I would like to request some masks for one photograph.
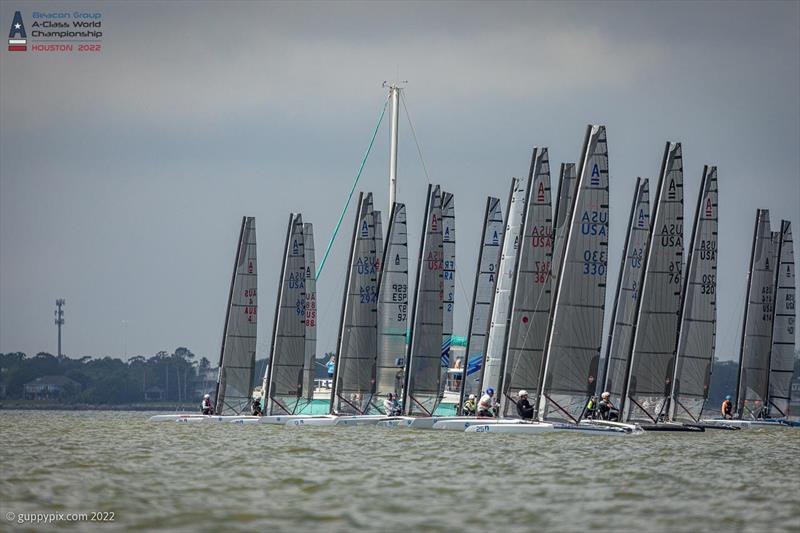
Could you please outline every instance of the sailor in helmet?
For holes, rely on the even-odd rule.
[[[489,387],[480,399],[477,409],[477,417],[492,417],[496,416],[497,404],[494,396],[495,392],[493,388]]]
[[[732,399],[731,395],[726,395],[724,401],[722,402],[721,409],[722,417],[725,419],[733,419],[733,406]]]
[[[202,415],[213,415],[214,413],[213,405],[212,405],[209,394],[205,394],[202,401],[201,405]]]
[[[467,399],[464,403],[462,407],[462,414],[465,416],[475,416],[477,408],[476,402],[476,398],[475,394],[470,394]]]
[[[386,398],[383,403],[384,411],[385,415],[390,416],[399,416],[401,413],[401,409],[399,403],[392,392],[391,392],[386,395]]]
[[[516,404],[518,414],[522,420],[532,420],[533,414],[534,409],[529,402],[528,396],[528,392],[523,389],[518,392],[518,400]]]
[[[263,415],[263,413],[261,405],[261,398],[259,397],[254,397],[252,401],[252,415],[255,416],[259,416],[259,417]]]
[[[618,411],[611,401],[610,398],[610,393],[606,391],[601,394],[601,400],[598,405],[598,410],[600,417],[604,420],[608,420],[615,421],[619,419]]]

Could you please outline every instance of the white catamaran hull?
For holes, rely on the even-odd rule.
[[[338,416],[328,415],[330,416],[312,417],[302,417],[291,419],[285,422],[286,427],[326,426],[347,426],[374,425],[387,418],[383,415]]]
[[[769,429],[788,429],[794,426],[778,420],[743,420],[735,419],[731,420],[721,419],[702,419],[699,423],[711,426],[716,425],[738,427],[742,429],[771,428]]]
[[[149,419],[150,422],[175,422],[178,418],[195,417],[201,417],[205,415],[194,413],[172,413],[170,414],[164,414],[151,416]]]
[[[442,421],[456,422],[471,421],[477,420],[473,417],[448,417],[444,416],[424,417],[411,417],[404,416],[388,418],[377,423],[379,427],[395,428],[426,429],[433,429],[435,424]]]
[[[476,424],[467,427],[464,431],[470,433],[516,433],[520,434],[541,433],[552,433],[556,430],[553,424],[536,422],[524,423],[508,423],[507,424],[499,423]]]
[[[432,429],[440,430],[459,431],[463,431],[468,427],[476,425],[507,424],[519,424],[524,423],[519,419],[473,418],[475,417],[467,419],[452,419],[438,420],[433,424]]]

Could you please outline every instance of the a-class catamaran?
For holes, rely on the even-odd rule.
[[[480,374],[483,369],[489,330],[489,323],[494,293],[498,276],[498,268],[504,231],[502,209],[500,199],[488,196],[485,210],[481,244],[479,251],[477,270],[473,293],[466,347],[464,370],[459,399],[459,410],[471,393],[477,396],[481,393]]]
[[[655,424],[666,420],[669,410],[669,400],[674,372],[674,363],[680,312],[683,263],[683,169],[681,144],[668,142],[665,148],[657,190],[649,245],[644,264],[644,277],[638,303],[638,310],[630,366],[622,409],[622,420],[648,424]]]
[[[245,216],[242,220],[231,281],[220,354],[218,378],[213,403],[216,415],[211,416],[194,413],[180,413],[151,416],[150,421],[190,421],[213,420],[221,421],[237,418],[248,411],[252,404],[251,390],[254,376],[257,329],[257,284],[256,237],[255,218]]]
[[[768,209],[757,209],[747,286],[747,300],[743,320],[738,381],[736,395],[736,419],[721,421],[717,419],[703,421],[709,423],[722,423],[744,427],[788,427],[796,424],[785,420],[788,410],[788,390],[792,364],[789,360],[794,343],[795,299],[794,259],[790,222],[782,220],[780,232],[771,232]]]
[[[603,391],[608,391],[613,399],[624,398],[626,381],[630,366],[630,360],[636,323],[636,316],[644,271],[643,264],[650,237],[649,179],[637,178],[628,225],[627,237],[624,245],[619,276],[606,349]]]
[[[718,200],[717,167],[705,165],[694,219],[682,297],[679,335],[677,347],[675,372],[672,384],[669,417],[669,421],[693,424],[698,423],[708,396],[715,345],[716,321],[716,293],[718,234]]]
[[[639,431],[635,426],[617,423],[587,421],[581,420],[585,405],[594,391],[599,361],[605,300],[608,233],[609,178],[605,126],[590,126],[587,130],[582,152],[579,177],[572,213],[568,215],[568,227],[563,259],[560,264],[553,311],[548,326],[544,358],[545,362],[538,389],[536,424],[488,424],[471,426],[465,431],[483,433],[532,433],[550,430],[571,431],[593,434],[624,434]]]

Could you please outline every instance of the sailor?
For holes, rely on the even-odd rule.
[[[475,394],[470,394],[468,398],[462,407],[462,412],[464,416],[475,416],[477,407],[476,404],[476,398]]]
[[[393,393],[388,393],[383,403],[384,411],[387,416],[399,416],[401,411],[400,408],[399,403],[396,399]]]
[[[528,400],[528,392],[525,390],[520,390],[518,394],[519,398],[516,405],[518,414],[524,420],[532,420],[533,416],[533,406],[531,406]]]
[[[327,373],[328,377],[329,380],[333,380],[335,367],[335,358],[332,354],[329,360],[326,364]]]
[[[261,399],[259,398],[254,398],[252,404],[252,415],[255,416],[262,416],[263,414],[261,404]]]
[[[205,394],[202,401],[201,408],[203,415],[213,415],[214,411],[213,406],[210,400],[210,394]]]
[[[496,416],[497,405],[494,396],[494,388],[488,388],[485,393],[480,399],[477,410],[477,417],[492,417]]]
[[[610,392],[603,392],[601,396],[601,400],[598,405],[598,410],[600,417],[604,420],[608,420],[615,421],[619,419],[618,410],[615,408],[610,399]]]
[[[592,396],[587,403],[586,408],[585,418],[590,419],[595,419],[597,415],[597,396]]]
[[[726,395],[722,403],[721,408],[721,414],[724,419],[733,419],[733,406],[732,399],[730,395]]]

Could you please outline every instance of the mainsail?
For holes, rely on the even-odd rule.
[[[303,394],[306,400],[310,402],[313,398],[317,340],[316,335],[317,308],[316,289],[316,272],[313,227],[312,223],[304,223],[304,245],[306,269],[305,284],[305,297],[304,301],[305,315],[305,353],[303,387]]]
[[[491,310],[491,317],[484,366],[479,380],[482,390],[494,388],[499,390],[509,321],[511,309],[511,302],[516,272],[517,254],[525,214],[527,191],[527,183],[514,177],[512,181],[506,226],[503,238],[502,252],[499,264],[499,276],[497,282]]]
[[[718,201],[717,168],[705,166],[703,174],[688,256],[684,287],[681,320],[677,351],[675,376],[670,419],[698,422],[708,395],[715,345],[716,317],[716,289],[718,234]]]
[[[304,237],[304,225],[300,214],[290,216],[276,307],[270,358],[262,390],[268,391],[266,409],[267,415],[296,414],[303,403],[303,372],[306,356],[306,339],[305,293],[306,271]]]
[[[398,395],[402,388],[402,371],[406,353],[406,346],[408,303],[408,253],[406,211],[405,204],[395,203],[390,216],[386,245],[381,264],[377,311],[378,345],[376,394],[379,398],[391,393]]]
[[[794,367],[795,325],[796,316],[795,305],[795,270],[791,226],[789,221],[782,220],[780,233],[779,264],[777,265],[773,331],[769,381],[769,395],[768,416],[783,418],[789,415],[790,389]]]
[[[645,271],[627,387],[627,395],[624,399],[623,419],[656,422],[664,419],[668,414],[668,400],[671,394],[681,299],[683,242],[683,170],[681,144],[668,142],[665,149],[656,197],[651,236],[645,267]]]
[[[507,417],[517,417],[516,403],[517,393],[524,388],[533,398],[537,395],[543,363],[543,354],[551,304],[550,279],[552,244],[552,214],[548,149],[536,147],[533,152],[529,180],[527,207],[514,287],[512,305],[500,399],[502,416]]]
[[[737,390],[737,413],[740,418],[756,417],[766,405],[768,390],[770,350],[773,319],[773,301],[775,253],[768,211],[760,208],[757,212],[747,289],[747,304],[745,309],[740,356],[740,369]]]
[[[403,394],[403,408],[405,415],[431,415],[437,407],[442,395],[441,378],[441,345],[443,330],[443,255],[441,193],[438,185],[434,188],[429,185],[418,265],[414,303],[411,322],[412,326],[406,365],[407,369]]]
[[[251,392],[254,373],[257,330],[257,277],[255,217],[243,217],[230,289],[220,356],[219,369],[215,400],[215,413],[220,414],[240,414],[248,408],[251,402]]]
[[[451,363],[450,356],[453,328],[454,299],[455,291],[455,266],[456,252],[455,213],[454,194],[442,190],[442,216],[443,288],[443,333],[441,351],[441,361],[443,370],[447,370]]]
[[[557,287],[557,275],[560,269],[560,264],[563,257],[569,223],[573,211],[577,180],[576,167],[575,163],[562,163],[560,169],[558,198],[555,206],[553,248],[551,267],[551,287]],[[551,296],[555,298],[555,291],[551,291]]]
[[[478,264],[469,324],[469,329],[459,406],[463,406],[465,399],[471,394],[479,395],[481,389],[479,378],[486,351],[492,302],[495,290],[503,235],[503,220],[500,201],[498,198],[488,197],[486,206]]]
[[[644,271],[642,267],[650,235],[649,180],[637,178],[635,192],[629,220],[627,237],[624,247],[609,335],[605,353],[604,391],[610,392],[613,402],[624,397],[624,388],[629,365],[633,342],[640,290]]]
[[[573,213],[569,225],[564,257],[560,267],[555,305],[548,330],[543,378],[543,384],[540,388],[538,416],[539,420],[558,420],[577,423],[589,398],[594,391],[601,350],[606,288],[609,209],[609,190],[608,157],[605,126],[591,124],[587,129],[580,164],[580,175]]]
[[[358,209],[352,238],[339,332],[339,339],[334,379],[334,388],[330,411],[336,414],[366,414],[369,410],[375,390],[377,343],[377,285],[379,268],[372,195],[362,193],[359,198]]]

